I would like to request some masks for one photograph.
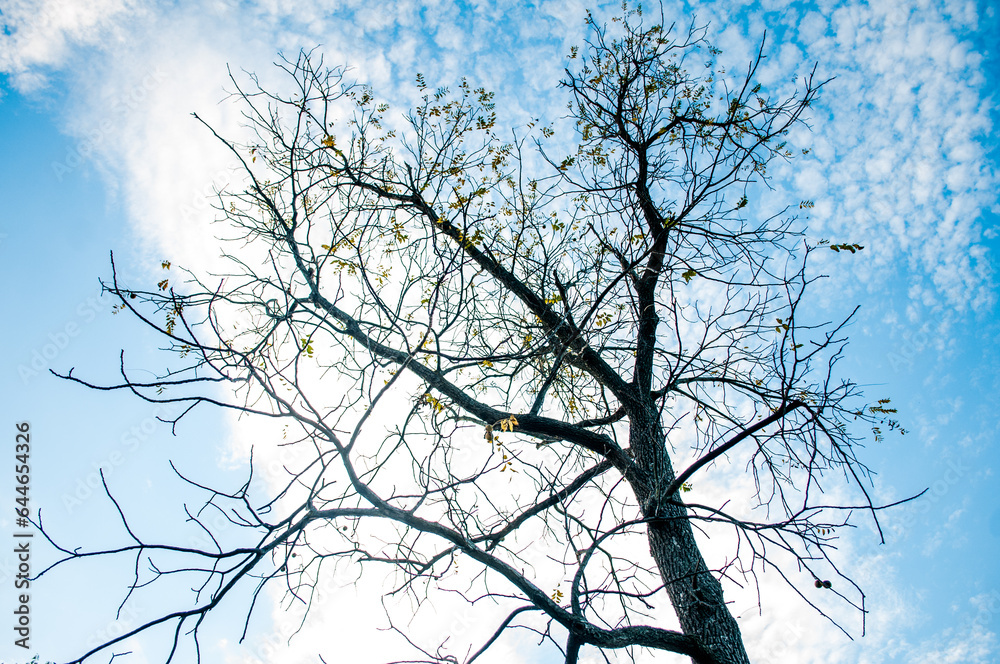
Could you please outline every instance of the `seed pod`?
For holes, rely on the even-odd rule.
[[[832,587],[832,583],[828,580],[824,580],[822,583],[823,587],[828,589]]]
[[[823,588],[824,584],[822,580],[816,579],[815,583],[815,587],[818,588]]]

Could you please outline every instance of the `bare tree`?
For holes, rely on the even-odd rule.
[[[244,167],[245,190],[220,192],[219,208],[240,232],[232,272],[214,286],[194,275],[143,290],[113,280],[105,286],[118,305],[159,330],[186,365],[153,381],[135,381],[123,363],[120,385],[93,385],[69,373],[62,377],[103,389],[126,389],[151,402],[183,405],[173,425],[202,403],[289,422],[295,444],[309,448],[308,462],[289,470],[286,487],[261,501],[243,487],[208,487],[178,471],[178,476],[207,492],[204,504],[188,513],[213,542],[202,549],[140,539],[117,502],[130,543],[92,552],[61,547],[60,565],[96,556],[120,556],[137,570],[129,595],[177,570],[202,576],[188,610],[164,613],[80,656],[79,663],[159,624],[175,627],[171,657],[238,584],[279,582],[307,607],[321,575],[338,566],[387,567],[401,591],[432,603],[461,559],[470,604],[487,597],[507,610],[492,636],[478,643],[421,643],[420,635],[406,634],[425,662],[473,662],[514,627],[534,630],[577,663],[582,648],[668,651],[704,664],[749,662],[742,637],[723,595],[723,583],[752,584],[762,569],[775,569],[817,611],[834,599],[864,610],[864,595],[829,559],[839,530],[859,510],[878,523],[853,421],[896,429],[885,400],[866,407],[856,386],[833,371],[844,347],[844,324],[809,325],[797,312],[811,278],[805,266],[810,251],[792,209],[761,220],[749,215],[748,197],[763,193],[770,161],[793,156],[785,141],[822,86],[809,75],[796,95],[776,100],[755,83],[763,49],[736,83],[717,72],[702,30],[681,31],[632,10],[605,27],[588,16],[590,36],[582,51],[573,50],[563,82],[578,135],[570,157],[553,157],[552,127],[524,127],[505,142],[498,135],[492,94],[467,84],[431,92],[417,76],[423,99],[397,134],[371,92],[307,53],[282,65],[297,88],[286,96],[233,80],[255,139],[241,144],[217,135]],[[748,495],[697,486],[705,475],[743,468],[754,484]],[[215,511],[243,531],[245,544],[229,548],[205,519]],[[533,572],[548,559],[564,568],[567,586],[547,587]],[[732,545],[707,565],[696,530]],[[827,504],[826,481],[853,489],[857,505]],[[669,602],[677,616],[677,630],[649,624],[654,609]]]

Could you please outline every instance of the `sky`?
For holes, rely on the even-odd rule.
[[[499,121],[515,126],[564,112],[557,85],[570,46],[583,42],[585,9],[609,18],[617,6],[579,3],[288,1],[7,0],[0,5],[0,193],[0,297],[6,308],[0,332],[0,419],[13,457],[15,422],[31,423],[31,505],[67,546],[93,546],[122,539],[117,515],[101,494],[98,469],[157,537],[186,533],[168,461],[224,483],[245,472],[246,426],[209,411],[195,413],[174,437],[153,406],[123,394],[92,392],[52,377],[49,368],[113,382],[123,348],[131,367],[160,367],[159,342],[133,320],[114,315],[98,281],[110,275],[109,251],[124,278],[151,283],[161,278],[161,260],[206,270],[219,263],[210,194],[235,180],[233,165],[191,113],[233,136],[241,130],[228,73],[257,72],[265,84],[282,85],[272,64],[280,55],[316,47],[328,64],[342,64],[400,113],[417,97],[413,76],[421,71],[431,87],[455,84],[464,76],[497,92]],[[793,137],[811,152],[773,171],[772,190],[759,204],[759,213],[810,198],[807,236],[861,244],[866,248],[848,261],[830,251],[815,267],[829,276],[812,295],[815,315],[835,320],[860,305],[842,368],[873,396],[891,398],[908,433],[868,445],[862,459],[877,472],[874,493],[887,502],[928,490],[921,500],[885,516],[886,543],[862,527],[844,540],[845,565],[865,589],[869,608],[866,636],[850,640],[777,590],[759,616],[734,605],[757,661],[834,662],[1000,662],[1000,484],[996,476],[1000,422],[1000,260],[1000,131],[1000,17],[988,1],[833,1],[666,3],[665,12],[683,26],[697,16],[731,68],[744,67],[766,34],[763,84],[780,90],[817,65],[828,82],[809,119],[812,131]],[[155,601],[139,597],[117,611],[127,572],[105,560],[83,570],[61,570],[31,587],[31,648],[16,647],[9,627],[0,645],[0,662],[63,661],[153,614]],[[361,662],[380,660],[379,606],[342,579],[333,579],[329,597],[290,642],[289,619],[279,606],[258,609],[248,641],[237,644],[244,616],[237,606],[220,612],[210,625],[209,653],[217,662],[318,662],[317,654],[333,654],[323,632],[336,622],[340,649]],[[13,511],[0,516],[0,606],[9,618],[16,607]],[[163,661],[162,633],[134,645],[131,662]],[[440,624],[458,637],[468,628],[458,610],[442,604]],[[526,663],[552,657],[516,642],[503,654]],[[36,538],[31,563],[36,572],[53,554]],[[0,495],[15,502],[13,472],[0,476]]]

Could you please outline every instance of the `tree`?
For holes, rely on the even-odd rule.
[[[79,657],[79,663],[161,623],[175,626],[171,656],[238,584],[284,583],[288,594],[308,606],[318,578],[332,566],[386,567],[416,602],[462,587],[470,603],[487,596],[507,610],[491,637],[477,644],[426,644],[406,635],[427,661],[472,662],[516,626],[536,631],[576,663],[583,647],[676,652],[702,664],[749,662],[739,628],[724,600],[722,580],[737,584],[771,568],[819,611],[812,585],[864,612],[864,594],[828,557],[853,511],[878,519],[867,469],[857,457],[856,421],[896,429],[887,400],[865,407],[856,384],[835,375],[846,323],[813,326],[800,318],[810,252],[793,209],[756,220],[748,199],[762,193],[770,161],[793,157],[786,141],[823,85],[810,74],[794,96],[774,99],[755,80],[764,47],[739,80],[717,70],[702,29],[682,31],[629,10],[607,26],[588,16],[590,36],[581,52],[574,48],[563,81],[577,135],[570,157],[553,157],[553,127],[529,125],[501,141],[491,92],[467,84],[432,92],[418,74],[422,100],[398,132],[372,92],[306,52],[281,65],[296,87],[290,96],[234,82],[254,139],[241,143],[217,135],[244,168],[245,190],[219,192],[218,208],[240,233],[232,272],[217,286],[190,272],[147,289],[123,285],[115,272],[104,288],[128,311],[162,333],[183,366],[146,383],[132,379],[123,359],[121,384],[99,386],[68,373],[62,376],[94,388],[130,390],[150,402],[183,405],[174,426],[203,403],[292,424],[290,442],[312,450],[308,463],[290,470],[283,490],[261,499],[250,487],[209,487],[177,470],[179,478],[207,492],[203,506],[187,514],[210,538],[204,548],[141,540],[129,526],[126,507],[115,502],[131,542],[92,552],[60,547],[60,565],[96,556],[124,556],[136,570],[128,595],[175,573],[199,578],[188,610],[167,612]],[[703,477],[742,465],[754,480],[750,496],[694,490]],[[204,515],[215,509],[245,534],[238,547],[217,536]],[[727,540],[733,547],[714,567],[707,563],[695,532]],[[857,492],[857,505],[827,504],[823,491],[832,476]],[[669,601],[680,628],[647,625],[653,608]],[[537,572],[556,560],[566,588]]]

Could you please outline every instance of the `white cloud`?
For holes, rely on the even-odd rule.
[[[126,21],[138,11],[138,3],[128,0],[95,0],[87,2],[67,2],[60,0],[13,0],[4,4],[2,16],[5,29],[0,36],[0,70],[9,74],[18,89],[27,92],[39,89],[47,83],[47,70],[62,68],[75,48],[128,38]]]

